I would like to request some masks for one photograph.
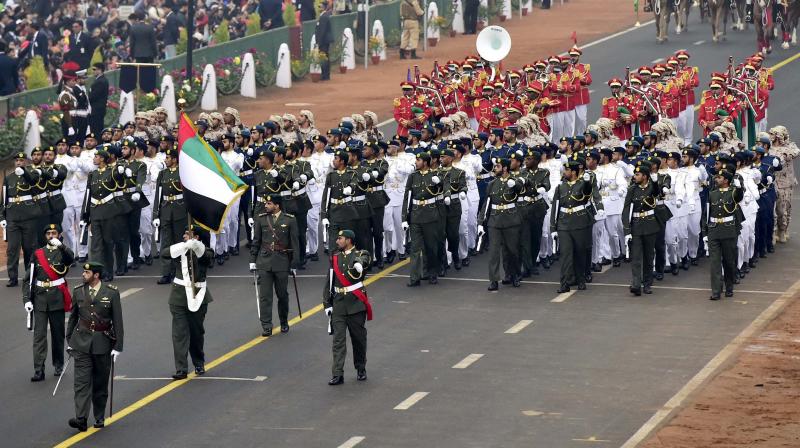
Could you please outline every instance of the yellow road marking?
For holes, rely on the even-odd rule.
[[[114,416],[105,420],[106,427],[151,403],[197,377],[194,373],[190,373],[186,379],[174,381],[158,389],[115,413]],[[206,364],[206,371],[210,370],[246,351],[270,339],[270,337],[263,337],[259,336],[241,345]],[[72,446],[100,430],[90,426],[87,431],[78,433],[56,445],[55,448],[64,448]],[[391,266],[366,279],[363,284],[368,285],[409,264],[410,259],[406,259]],[[289,327],[293,326],[319,312],[323,309],[323,305],[319,304],[304,312],[302,319],[298,316],[289,321]],[[278,325],[273,330],[279,330]]]

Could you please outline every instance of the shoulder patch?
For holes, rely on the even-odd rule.
[[[401,102],[399,98],[395,98],[393,102],[393,106],[395,107],[399,107],[401,104]]]
[[[603,98],[602,103],[603,106],[606,106],[608,102],[608,98]]]
[[[110,289],[114,290],[118,290],[118,287],[114,285],[110,284],[106,284]]]

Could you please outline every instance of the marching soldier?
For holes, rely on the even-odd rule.
[[[175,274],[168,302],[172,318],[172,340],[176,373],[171,376],[174,380],[186,379],[188,375],[187,354],[191,356],[196,376],[205,374],[204,336],[205,332],[204,323],[208,305],[213,299],[206,283],[206,272],[212,261],[213,252],[209,247],[209,233],[196,225],[192,224],[185,227],[182,240],[169,246],[163,244],[162,257],[171,260]]]
[[[403,204],[401,229],[407,234],[405,240],[407,244],[410,236],[411,252],[411,261],[410,278],[407,286],[412,287],[419,286],[422,278],[427,277],[430,284],[438,284],[438,247],[440,234],[437,224],[441,218],[436,198],[441,194],[441,178],[430,168],[431,158],[428,153],[418,153],[416,157],[416,171],[410,174],[407,178]]]
[[[119,214],[118,204],[114,201],[117,188],[112,169],[107,166],[111,160],[111,156],[107,150],[103,149],[96,152],[94,159],[94,164],[98,169],[89,173],[81,214],[81,229],[91,225],[92,239],[91,237],[90,257],[92,261],[102,260],[102,265],[107,267],[103,280],[110,281],[113,277],[112,273],[114,262],[113,244],[116,239],[115,232],[119,232],[119,228],[115,230],[116,218]]]
[[[625,198],[622,214],[626,251],[630,252],[632,276],[630,291],[637,296],[641,295],[643,290],[645,294],[652,294],[653,268],[653,261],[655,254],[656,239],[661,228],[655,210],[659,194],[657,183],[650,179],[650,163],[642,163],[634,169],[633,185],[628,188]]]
[[[61,164],[55,164],[56,155],[56,151],[54,147],[50,146],[44,149],[42,153],[42,163],[40,167],[42,171],[42,179],[46,181],[44,192],[46,195],[47,207],[49,210],[49,215],[43,215],[40,222],[44,222],[43,227],[51,223],[62,223],[66,206],[66,202],[62,191],[62,187],[68,174],[67,167]]]
[[[356,218],[356,211],[352,203],[352,197],[357,186],[354,171],[347,169],[349,157],[348,153],[338,149],[334,154],[333,163],[333,170],[327,174],[321,204],[321,216],[323,227],[323,232],[327,232],[327,243],[331,252],[336,248],[336,237],[340,230],[352,228]]]
[[[257,283],[259,303],[259,316],[262,328],[262,337],[272,336],[272,314],[273,288],[278,300],[278,312],[282,333],[289,332],[288,317],[289,304],[288,277],[290,272],[295,275],[295,270],[299,264],[299,230],[294,216],[282,211],[282,198],[278,195],[267,195],[263,213],[258,214],[255,219],[253,242],[250,249],[250,260],[249,267],[251,272],[257,272]]]
[[[94,408],[95,428],[103,428],[106,403],[108,396],[108,385],[111,367],[123,350],[124,330],[119,290],[113,285],[101,281],[104,269],[102,264],[95,262],[89,262],[82,265],[83,269],[82,278],[83,284],[74,288],[72,310],[67,327],[68,352],[75,358],[74,369],[75,411],[77,416],[69,420],[69,426],[77,429],[82,432],[87,430],[87,422],[90,405]]]
[[[52,359],[55,377],[62,374],[64,362],[64,314],[71,309],[72,300],[65,278],[74,257],[72,250],[64,245],[60,240],[61,226],[55,222],[42,229],[48,244],[34,252],[34,258],[29,266],[22,288],[23,302],[26,312],[33,315],[31,321],[34,332],[33,348],[34,368],[35,373],[31,380],[33,382],[43,381],[47,351],[47,329],[49,324],[51,335]]]
[[[147,149],[147,143],[141,139],[135,143],[127,140],[122,145],[122,161],[118,162],[125,166],[125,179],[123,183],[123,192],[131,207],[131,212],[124,216],[125,220],[125,225],[121,231],[128,231],[124,243],[117,248],[117,257],[124,261],[118,265],[125,265],[123,273],[127,270],[127,259],[129,252],[132,259],[132,269],[136,271],[143,262],[140,250],[142,241],[139,231],[142,209],[151,204],[143,192],[143,188],[148,176],[148,166],[141,159]]]
[[[447,249],[451,255],[453,267],[457,270],[461,269],[461,258],[459,252],[460,234],[467,229],[461,229],[462,219],[462,207],[468,207],[466,194],[467,188],[465,171],[453,166],[453,161],[455,157],[455,151],[459,149],[461,143],[451,142],[441,155],[441,167],[438,171],[442,181],[442,188],[444,211],[444,234],[447,245]]]
[[[370,176],[367,189],[366,194],[371,213],[369,220],[369,225],[373,250],[376,262],[376,266],[379,270],[384,268],[383,251],[384,217],[385,207],[389,202],[389,198],[384,188],[384,184],[389,168],[389,163],[382,158],[378,159],[380,147],[378,142],[374,140],[370,140],[364,146],[363,152],[364,158],[362,165],[364,169]]]
[[[489,228],[489,291],[497,291],[500,278],[500,270],[501,262],[506,270],[503,284],[511,284],[515,287],[520,287],[519,258],[519,241],[522,218],[516,207],[517,200],[524,187],[524,179],[515,179],[510,173],[511,159],[502,158],[496,160],[493,171],[496,178],[487,186],[487,199],[479,218],[478,235],[484,234],[484,224]]]
[[[530,245],[527,251],[530,257],[527,261],[523,259],[523,264],[527,263],[528,272],[523,272],[523,277],[531,275],[539,275],[537,258],[540,252],[544,220],[548,210],[547,195],[551,187],[550,180],[550,173],[548,169],[539,167],[542,154],[534,149],[529,149],[525,158],[525,182],[528,193],[526,201],[532,204],[528,211],[528,215],[524,220],[523,225],[529,227],[530,237]]]
[[[571,284],[577,284],[579,290],[585,290],[588,248],[591,248],[591,239],[594,220],[588,209],[593,190],[593,182],[590,173],[584,172],[582,179],[578,177],[582,167],[582,161],[572,159],[565,168],[562,183],[556,187],[551,208],[551,220],[550,227],[552,239],[557,239],[561,250],[561,269],[559,293],[569,292]]]
[[[43,164],[43,153],[41,147],[36,147],[31,150],[31,160],[30,167],[35,170],[39,171],[40,175],[38,180],[34,185],[31,191],[34,201],[39,209],[39,213],[35,227],[38,229],[44,228],[50,222],[51,206],[47,196],[48,186],[48,180],[45,166]],[[46,243],[42,234],[36,233],[37,241],[35,244],[42,245]]]
[[[353,351],[353,358],[358,381],[365,381],[367,377],[365,366],[366,362],[367,334],[365,322],[373,318],[372,308],[367,296],[363,281],[372,256],[366,251],[357,249],[354,245],[355,235],[351,229],[339,230],[336,239],[337,249],[331,257],[331,265],[323,291],[323,304],[326,314],[329,318],[329,330],[333,335],[332,350],[333,354],[332,377],[328,385],[339,385],[343,383],[343,372],[346,355],[346,330],[350,332]]]
[[[305,269],[308,222],[308,214],[312,208],[312,204],[308,194],[308,186],[316,183],[314,172],[310,163],[299,159],[302,154],[304,142],[297,141],[286,147],[285,156],[288,175],[287,183],[291,186],[291,194],[285,197],[283,203],[286,212],[294,215],[298,229],[298,250],[293,253],[298,269]]]
[[[28,158],[24,152],[18,152],[14,161],[15,167],[14,171],[6,175],[3,184],[3,196],[2,209],[0,209],[0,226],[3,230],[7,244],[7,271],[9,279],[6,286],[15,288],[18,284],[18,266],[20,248],[23,252],[23,258],[25,266],[29,265],[38,237],[36,226],[41,210],[33,196],[34,189],[41,176],[41,171],[27,166]]]
[[[262,148],[259,152],[257,161],[259,168],[254,174],[251,210],[252,214],[248,219],[248,226],[251,230],[251,238],[252,236],[252,230],[255,224],[255,218],[260,214],[264,212],[267,195],[280,196],[281,187],[284,183],[284,179],[280,172],[275,168],[274,163],[275,153]]]
[[[181,240],[181,235],[187,224],[188,218],[186,205],[184,201],[183,190],[178,171],[178,152],[174,149],[166,149],[165,154],[165,169],[160,172],[156,181],[155,203],[153,209],[153,224],[159,237],[155,239],[161,242],[161,247],[166,248]],[[157,280],[157,284],[169,284],[175,276],[174,267],[169,258],[162,258],[161,278]]]
[[[737,269],[737,241],[740,223],[737,218],[739,203],[743,198],[743,192],[739,178],[734,179],[734,173],[723,168],[716,176],[715,180],[717,188],[710,191],[707,206],[702,212],[702,228],[703,240],[710,254],[711,282],[711,300],[719,300],[721,296],[724,274],[725,297],[732,297]]]

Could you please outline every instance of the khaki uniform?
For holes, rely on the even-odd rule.
[[[402,0],[400,7],[401,23],[402,28],[401,39],[401,44],[400,48],[403,50],[416,50],[418,46],[420,33],[420,18],[425,14],[420,6],[418,0]]]

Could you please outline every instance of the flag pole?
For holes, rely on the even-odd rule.
[[[188,250],[189,256],[189,281],[194,294],[195,281],[194,266],[194,254],[192,250]],[[189,229],[190,237],[194,239],[194,233],[192,229],[192,217],[187,206],[187,225]],[[185,114],[184,109],[186,105],[186,101],[178,100],[178,106],[181,116]]]

